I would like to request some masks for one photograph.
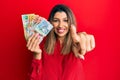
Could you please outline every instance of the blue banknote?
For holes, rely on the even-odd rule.
[[[35,30],[42,35],[45,36],[51,31],[53,27],[47,20],[43,19],[42,19],[40,23],[36,25]]]

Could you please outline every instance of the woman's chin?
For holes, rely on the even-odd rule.
[[[64,33],[62,34],[57,34],[57,36],[62,38],[63,36],[64,38],[66,34]]]

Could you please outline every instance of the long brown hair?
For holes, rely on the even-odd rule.
[[[72,26],[70,25],[72,24],[76,26],[76,21],[74,15],[72,11],[69,7],[62,4],[60,4],[55,6],[54,6],[50,13],[48,20],[49,21],[52,23],[52,21],[56,12],[65,12],[67,14],[68,22],[68,26]],[[54,51],[54,49],[57,38],[56,33],[55,35],[54,30],[53,28],[49,34],[48,34],[45,44],[44,49],[45,47],[45,51],[49,54],[52,54]],[[72,46],[72,40],[70,32],[70,31],[69,29],[68,33],[67,33],[63,43],[63,46],[61,52],[62,54],[66,54],[70,53]]]

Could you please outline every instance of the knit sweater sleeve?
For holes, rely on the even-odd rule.
[[[42,77],[42,59],[38,60],[37,59],[33,59],[32,62],[30,71],[29,76],[30,80],[43,80],[41,79]]]

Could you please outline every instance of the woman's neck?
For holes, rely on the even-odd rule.
[[[59,37],[57,38],[60,42],[60,45],[61,47],[64,41],[64,37]]]

